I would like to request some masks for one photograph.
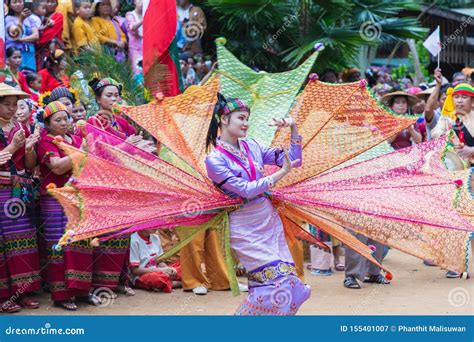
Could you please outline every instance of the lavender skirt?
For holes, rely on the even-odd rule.
[[[241,208],[229,214],[231,247],[236,253],[243,266],[248,270],[249,288],[249,295],[236,311],[235,315],[295,315],[302,303],[310,297],[310,288],[297,277],[293,261],[286,241],[282,223],[278,213],[268,198],[260,198],[246,204]]]

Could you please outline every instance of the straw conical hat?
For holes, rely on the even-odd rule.
[[[409,107],[415,105],[418,101],[418,99],[414,96],[402,91],[394,91],[396,92],[389,93],[383,96],[382,96],[381,100],[386,106],[389,103],[391,98],[397,96],[405,96],[407,99]]]
[[[433,92],[434,90],[434,86],[416,94],[417,97],[421,98],[430,96]]]
[[[21,90],[10,86],[2,82],[1,84],[0,82],[0,97],[11,96],[17,96],[22,99],[24,98],[28,98],[30,96],[29,95]]]

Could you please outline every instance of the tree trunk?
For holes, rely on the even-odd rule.
[[[421,70],[420,62],[418,54],[416,47],[415,40],[413,39],[407,39],[407,43],[411,53],[413,57],[413,63],[415,71],[415,74],[414,85],[417,86],[424,80],[424,77]]]
[[[372,63],[376,56],[377,48],[377,46],[363,45],[359,48],[359,50],[358,67],[363,71],[365,71]]]

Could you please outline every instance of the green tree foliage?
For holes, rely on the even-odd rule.
[[[320,42],[326,45],[318,61],[318,69],[329,67],[339,69],[349,66],[360,65],[361,59],[369,59],[375,54],[366,48],[361,54],[361,47],[368,47],[374,49],[382,44],[389,44],[409,38],[422,39],[426,35],[426,31],[415,18],[399,16],[404,11],[418,9],[422,1],[417,0],[357,0],[353,1],[337,0],[286,0],[197,0],[192,2],[204,9],[208,17],[208,29],[203,40],[210,42],[221,35],[228,39],[227,47],[245,63],[253,67],[272,72],[287,70],[296,66],[310,54],[315,44]],[[366,36],[365,27],[372,28],[371,36]],[[211,48],[210,43],[206,48]]]

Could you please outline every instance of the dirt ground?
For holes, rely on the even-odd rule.
[[[472,278],[468,280],[445,278],[445,272],[438,268],[424,266],[420,260],[391,249],[384,263],[395,275],[391,285],[362,284],[362,290],[352,290],[342,287],[344,272],[337,272],[328,277],[312,276],[307,270],[306,281],[312,288],[312,297],[300,308],[299,315],[474,315],[474,282]],[[151,292],[138,290],[135,297],[127,297],[122,295],[104,307],[95,307],[85,304],[79,304],[79,310],[71,313],[53,306],[48,294],[40,295],[41,308],[34,310],[23,310],[16,315],[65,315],[69,314],[88,315],[232,315],[245,294],[234,298],[229,291],[211,291],[205,296],[197,296],[190,292],[176,290],[170,294]]]

